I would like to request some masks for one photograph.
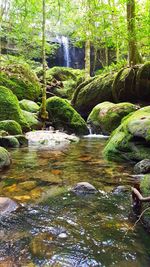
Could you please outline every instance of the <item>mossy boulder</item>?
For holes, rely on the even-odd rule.
[[[28,146],[28,139],[24,136],[26,135],[15,135],[15,137],[18,141],[20,146],[23,147],[21,146],[25,147],[23,146]]]
[[[16,121],[12,120],[3,120],[5,121],[0,121],[0,130],[3,130],[7,132],[11,135],[23,134],[22,133],[22,131],[21,127]]]
[[[20,145],[16,137],[12,136],[2,136],[4,137],[0,137],[0,145],[1,147],[10,148],[16,148],[20,146]]]
[[[116,104],[109,102],[104,102],[95,106],[89,116],[87,120],[87,122],[96,134],[97,133],[110,134],[111,132],[119,126],[123,117],[136,110],[137,110],[137,106],[133,104],[125,102],[123,103]]]
[[[30,68],[27,64],[10,64],[12,65],[7,65],[0,68],[0,86],[4,86],[10,89],[16,95],[19,100],[25,99],[34,100],[38,99],[39,96],[41,92],[41,89],[40,84],[36,75]]]
[[[110,160],[120,161],[127,160],[139,161],[143,159],[150,159],[150,106],[147,106],[147,107],[139,109],[139,110],[130,114],[126,117],[123,119],[121,124],[112,134],[104,150],[104,154],[107,159]]]
[[[24,110],[22,110],[23,115],[31,129],[37,130],[42,128],[42,124],[41,123],[38,119],[38,117],[36,113],[32,113]]]
[[[20,108],[19,103],[17,97],[13,94],[11,90],[5,87],[1,86],[0,87],[0,121],[7,120],[13,120],[19,123],[24,131],[29,129],[29,124],[28,126],[27,122],[24,117],[21,109]]]
[[[0,169],[2,169],[6,167],[10,166],[11,162],[10,154],[8,152],[5,148],[1,147],[0,148]]]
[[[83,116],[81,117],[87,118],[89,114],[96,105],[102,102],[107,101],[113,101],[112,90],[112,84],[114,79],[114,75],[110,74],[110,75],[101,76],[99,77],[95,77],[83,83],[83,86],[79,86],[79,89],[77,93],[76,91],[72,101],[74,108]]]
[[[67,100],[62,99],[58,97],[53,97],[48,99],[46,104],[48,113],[49,115],[49,120],[53,126],[57,129],[63,129],[69,133],[74,133],[78,135],[83,135],[88,133],[88,130],[86,124],[84,120],[77,112],[69,103]]]
[[[34,113],[38,112],[40,108],[38,104],[33,101],[25,99],[24,99],[20,101],[19,102],[20,108],[23,110]]]
[[[116,76],[113,83],[112,91],[114,99],[117,102],[123,101],[138,102],[142,101],[149,102],[150,100],[150,62],[148,62],[143,65],[138,65],[130,68],[128,67],[121,69]]]
[[[51,68],[46,71],[46,77],[48,81],[52,80],[54,78],[59,81],[73,80],[77,81],[76,80],[84,76],[84,71],[82,70],[69,68],[67,67],[56,67],[58,66]]]

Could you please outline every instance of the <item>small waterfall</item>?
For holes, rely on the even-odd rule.
[[[89,131],[89,135],[92,135],[93,134],[92,127],[88,124],[87,126]]]
[[[63,36],[61,37],[63,49],[64,55],[64,62],[66,67],[69,67],[70,65],[70,60],[69,45],[69,39],[67,37]]]

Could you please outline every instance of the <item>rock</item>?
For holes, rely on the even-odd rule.
[[[150,139],[150,106],[147,106],[136,111],[124,118],[121,124],[112,134],[104,150],[104,154],[107,159],[110,160],[120,161],[125,160],[130,160],[139,161],[146,158],[146,159],[150,159],[150,145],[149,147]]]
[[[63,129],[69,133],[74,133],[77,135],[84,135],[88,133],[88,129],[86,124],[84,120],[73,108],[69,103],[67,100],[62,99],[58,97],[52,97],[48,99],[47,100],[46,105],[49,116],[49,120],[52,124],[53,127],[55,127],[55,129]]]
[[[17,138],[16,138],[13,136],[2,136],[4,137],[0,137],[0,146],[7,148],[16,148],[20,146],[18,141]]]
[[[38,117],[36,113],[32,113],[24,110],[22,110],[22,112],[24,116],[24,117],[31,129],[32,131],[32,129],[34,130],[38,130],[42,128],[42,124],[38,119]]]
[[[81,77],[83,77],[84,73],[84,71],[82,70],[69,68],[67,67],[61,67],[57,66],[52,68],[51,68],[46,71],[46,75],[47,81],[51,81],[54,78],[59,81],[73,80],[75,81],[79,79]]]
[[[11,212],[16,211],[19,207],[19,206],[16,202],[9,198],[5,197],[0,197],[0,216],[11,213]]]
[[[9,135],[8,132],[4,131],[5,130],[0,130],[0,136],[8,136]]]
[[[150,159],[145,159],[137,163],[134,167],[134,172],[138,174],[143,174],[150,173]]]
[[[8,152],[5,148],[1,147],[0,148],[0,169],[2,169],[6,167],[10,166],[11,162],[10,154]]]
[[[143,65],[133,66],[135,67],[129,68],[130,67],[124,68],[118,72],[114,81],[112,91],[114,99],[116,102],[125,101],[144,101],[149,102],[150,100],[150,93],[149,95],[150,87],[150,62],[148,62]]]
[[[23,130],[25,130],[29,129],[29,127],[24,117],[21,109],[20,108],[19,103],[17,98],[12,92],[12,91],[5,87],[1,86],[0,87],[0,121],[7,120],[12,120],[18,122],[21,126]]]
[[[0,121],[0,130],[3,130],[7,132],[11,135],[23,134],[22,133],[22,131],[21,127],[16,121],[12,120],[3,120],[5,121]]]
[[[23,135],[15,135],[15,137],[18,141],[21,147],[22,146],[28,146],[28,139]]]
[[[114,75],[110,74],[108,75],[91,78],[89,81],[84,82],[78,87],[80,90],[77,89],[74,94],[72,101],[74,108],[83,116],[81,117],[87,118],[89,114],[96,105],[102,102],[107,101],[113,101],[112,90],[112,84],[114,79]]]
[[[127,102],[116,104],[109,102],[104,102],[95,106],[89,116],[87,120],[87,122],[93,130],[93,132],[98,133],[109,134],[120,125],[122,118],[129,114],[130,113],[138,109],[138,107],[137,106],[130,103],[125,103]]]
[[[71,190],[73,192],[78,195],[79,193],[79,195],[82,194],[80,195],[85,194],[94,194],[98,192],[94,186],[87,182],[79,182],[81,183],[77,183]]]
[[[37,103],[36,103],[33,101],[25,99],[24,99],[20,101],[19,102],[20,108],[23,110],[34,113],[38,112],[40,108]]]
[[[117,186],[117,187],[113,189],[112,193],[115,195],[118,195],[126,192],[129,191],[129,190],[130,189],[125,186]]]
[[[1,67],[0,78],[0,86],[4,86],[10,89],[16,95],[19,100],[26,99],[32,100],[36,100],[39,96],[41,92],[41,90],[39,82],[37,77],[35,73],[30,69],[29,65],[25,64],[11,64]]]

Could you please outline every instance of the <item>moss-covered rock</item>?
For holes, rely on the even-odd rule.
[[[91,127],[95,133],[98,133],[109,134],[115,129],[119,126],[122,119],[124,117],[130,113],[136,110],[137,110],[137,106],[130,103],[125,103],[127,102],[116,104],[109,102],[104,102],[95,106],[89,116],[87,122]]]
[[[41,92],[41,89],[40,84],[36,75],[30,68],[27,64],[11,64],[13,65],[4,66],[0,68],[0,86],[4,86],[10,89],[16,95],[19,100],[26,99],[32,100],[36,100],[39,96]]]
[[[84,73],[84,71],[82,70],[69,68],[67,67],[60,67],[56,66],[56,67],[51,68],[46,71],[46,77],[48,81],[50,81],[54,78],[59,81],[74,80],[75,80],[75,81],[81,77],[83,77]]]
[[[112,84],[114,79],[114,75],[110,75],[112,74],[108,75],[98,77],[95,77],[84,83],[83,84],[83,88],[81,85],[79,88],[78,93],[77,95],[75,91],[75,96],[73,100],[73,105],[76,110],[85,118],[87,118],[87,117],[93,108],[98,104],[105,101],[113,101],[112,92]]]
[[[25,99],[24,99],[20,101],[19,102],[20,108],[23,110],[34,113],[38,112],[40,108],[37,103],[36,103],[33,101]]]
[[[41,123],[38,119],[38,117],[36,113],[32,113],[24,110],[22,110],[23,115],[31,129],[37,130],[42,128],[42,124]]]
[[[18,141],[20,146],[23,147],[21,146],[25,147],[23,146],[28,146],[28,139],[24,136],[26,135],[15,135],[15,137]]]
[[[21,109],[20,108],[19,103],[17,97],[13,94],[11,90],[5,87],[1,86],[0,87],[0,121],[7,120],[13,120],[19,123],[24,131],[29,129],[29,124],[28,126],[27,122],[24,117]]]
[[[138,65],[131,68],[127,67],[120,70],[114,79],[112,91],[114,99],[116,102],[125,101],[131,101],[129,102],[136,101],[144,101],[149,102],[150,100],[150,62],[148,62],[143,65]]]
[[[0,148],[0,169],[2,169],[6,167],[10,166],[11,162],[10,154],[8,152],[5,148],[1,147]]]
[[[0,137],[0,146],[7,148],[16,148],[20,146],[18,141],[17,138],[16,138],[13,136],[4,136],[6,137],[2,136],[4,137]]]
[[[104,154],[108,160],[117,160],[115,161],[130,160],[139,161],[143,159],[150,159],[150,106],[141,109],[135,112],[130,114],[126,117],[123,119],[121,124],[112,134],[104,150]]]
[[[78,135],[83,135],[88,133],[88,130],[85,122],[81,116],[74,110],[67,100],[62,99],[58,97],[52,97],[47,100],[47,110],[49,115],[49,119],[52,125],[53,126],[57,129],[63,129],[69,133],[74,133]]]
[[[0,130],[3,130],[7,132],[11,135],[23,134],[22,133],[22,131],[21,127],[16,121],[12,120],[3,120],[5,121],[0,121]]]

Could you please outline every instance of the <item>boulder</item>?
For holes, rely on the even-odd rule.
[[[38,112],[40,108],[37,103],[36,103],[33,101],[25,99],[24,99],[20,101],[19,102],[20,108],[23,110],[34,113]]]
[[[116,104],[109,102],[104,102],[95,106],[89,116],[87,120],[87,122],[93,130],[92,132],[98,133],[109,134],[120,125],[122,118],[134,111],[137,110],[137,106],[130,103],[125,103],[127,102]]]
[[[137,99],[139,99],[143,101],[147,101],[146,102],[150,101],[150,62],[148,62],[146,63],[140,67],[137,73],[136,82],[136,91]]]
[[[20,146],[28,146],[28,139],[23,135],[15,135],[15,137],[18,141]]]
[[[24,110],[22,110],[22,112],[24,116],[24,117],[28,124],[31,129],[37,130],[42,128],[42,124],[38,119],[38,117],[36,113],[32,113]]]
[[[0,130],[3,130],[7,132],[11,135],[23,134],[22,133],[22,131],[21,127],[16,121],[12,120],[3,120],[5,121],[0,121]]]
[[[94,186],[87,182],[79,182],[81,183],[77,183],[71,190],[73,192],[78,195],[87,194],[94,194],[98,192]]]
[[[19,207],[19,205],[13,200],[9,198],[5,197],[0,197],[0,216],[9,214],[10,213],[16,211]]]
[[[149,106],[142,108],[137,111],[133,112],[123,119],[121,124],[112,134],[104,150],[104,154],[107,159],[110,160],[120,161],[125,160],[130,160],[139,161],[145,159],[150,159],[150,106]]]
[[[21,109],[20,108],[19,103],[17,97],[13,94],[11,90],[5,87],[1,86],[0,87],[0,121],[7,120],[13,120],[19,123],[24,131],[29,129],[29,124],[28,126],[27,122],[24,117]]]
[[[0,169],[2,169],[6,167],[10,166],[11,162],[10,154],[8,152],[5,148],[1,147],[0,148]]]
[[[87,125],[86,124],[84,120],[77,112],[69,103],[67,100],[62,99],[58,97],[53,97],[48,99],[47,100],[46,105],[49,116],[49,120],[54,128],[57,129],[63,129],[69,133],[74,133],[78,135],[84,135],[88,133]]]
[[[41,90],[40,84],[36,75],[30,68],[29,65],[25,64],[10,64],[0,68],[0,86],[3,86],[9,88],[17,97],[20,100],[24,99],[35,100],[40,96]]]
[[[143,174],[150,173],[150,159],[145,159],[137,163],[134,167],[134,172],[138,174]]]
[[[74,108],[83,116],[81,117],[87,118],[89,114],[96,105],[102,102],[107,101],[113,101],[112,90],[112,84],[114,79],[114,75],[110,74],[109,75],[101,76],[92,78],[88,81],[85,82],[77,88],[74,94],[72,101]]]
[[[2,136],[4,137],[0,137],[0,146],[7,148],[16,148],[20,146],[20,145],[16,137],[12,136]]]

